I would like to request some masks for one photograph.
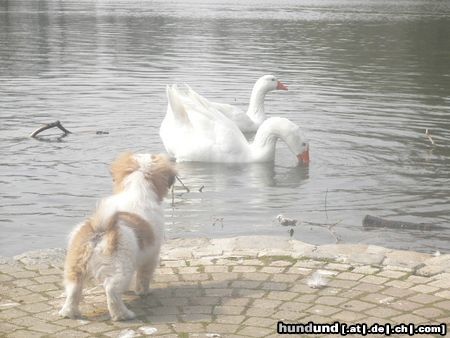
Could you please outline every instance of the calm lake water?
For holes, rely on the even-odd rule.
[[[0,0],[0,255],[10,255],[36,248],[65,246],[67,235],[73,226],[91,213],[97,200],[112,190],[107,166],[120,151],[164,152],[158,131],[166,109],[165,85],[184,81],[210,99],[235,104],[246,109],[252,85],[262,74],[274,74],[289,87],[289,92],[271,92],[266,99],[266,110],[270,116],[286,116],[303,127],[311,142],[311,162],[308,168],[296,167],[294,158],[284,144],[279,143],[275,165],[235,165],[179,164],[180,176],[191,191],[176,187],[173,207],[169,196],[166,209],[167,237],[194,236],[214,237],[259,234],[289,237],[288,228],[278,225],[273,219],[280,213],[305,222],[294,229],[293,237],[311,243],[334,243],[334,238],[322,224],[335,224],[334,229],[344,243],[370,243],[396,248],[448,252],[450,245],[450,1],[321,0],[233,1],[184,0],[134,1],[128,0],[56,1]],[[386,229],[364,230],[361,223],[366,214],[397,220],[434,223],[446,229],[438,231],[419,231]],[[41,142],[27,137],[39,125],[59,119],[74,133],[58,142]],[[423,134],[428,127],[436,143],[435,148]],[[108,131],[107,135],[96,135],[97,130]]]

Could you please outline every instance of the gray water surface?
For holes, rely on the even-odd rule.
[[[270,115],[287,117],[302,126],[311,143],[311,163],[308,168],[296,166],[295,159],[284,144],[279,144],[275,164],[229,165],[183,163],[179,165],[180,176],[191,192],[176,186],[173,207],[169,196],[166,209],[167,237],[206,236],[215,237],[254,234],[289,236],[288,228],[279,226],[273,219],[280,213],[305,222],[294,229],[293,237],[310,243],[334,243],[335,239],[322,224],[335,224],[334,229],[344,243],[366,243],[429,252],[450,251],[450,1],[397,1],[369,0],[193,1],[112,1],[0,0],[0,255],[10,255],[34,248],[63,247],[70,229],[93,211],[97,200],[112,190],[107,166],[120,151],[164,152],[157,130],[166,111],[165,84],[185,82],[210,99],[246,108],[253,82],[262,75],[272,73],[289,86],[289,92],[272,92],[266,98],[266,110]],[[414,222],[429,222],[445,228],[439,231],[415,231],[388,229],[363,230],[361,222],[365,214]],[[74,133],[58,142],[41,142],[27,137],[40,124],[59,120]],[[437,144],[434,148],[424,134],[427,127]],[[97,130],[110,132],[105,135],[96,135]]]

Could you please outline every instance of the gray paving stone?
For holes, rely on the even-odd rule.
[[[263,328],[259,327],[252,326],[248,326],[237,332],[240,334],[247,337],[262,337],[267,335],[270,333],[274,332],[274,329]]]
[[[207,332],[222,333],[233,333],[237,331],[239,327],[239,325],[226,323],[211,323],[206,326],[206,330]]]
[[[340,306],[345,309],[348,310],[356,312],[363,311],[370,308],[374,307],[375,305],[371,303],[365,302],[358,300],[351,300],[351,301],[343,303]]]

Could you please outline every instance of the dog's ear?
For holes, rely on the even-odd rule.
[[[156,155],[151,155],[152,161],[150,168],[150,172],[148,176],[152,183],[160,201],[167,195],[169,189],[173,184],[175,180],[177,173],[175,165],[167,156],[162,154]]]
[[[120,154],[114,161],[111,166],[111,174],[113,178],[114,186],[114,191],[117,192],[121,191],[123,188],[123,182],[124,178],[139,168],[139,164],[134,157],[133,153],[129,152],[125,152]]]

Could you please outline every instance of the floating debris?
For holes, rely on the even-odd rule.
[[[307,280],[307,284],[310,288],[317,289],[325,287],[328,283],[328,281],[324,276],[323,274],[318,271],[317,271]]]
[[[437,251],[432,255],[436,257],[442,256],[441,255],[440,251]]]
[[[64,127],[63,126],[59,120],[56,121],[51,123],[49,123],[44,125],[40,127],[31,133],[30,136],[32,138],[37,138],[38,134],[44,131],[55,127],[59,129],[65,134],[62,135],[66,136],[71,133],[71,132]]]
[[[414,223],[410,222],[389,220],[374,216],[366,215],[361,223],[365,227],[369,227],[392,228],[412,230],[446,230],[442,226],[434,224],[428,223]]]
[[[215,338],[220,338],[221,336],[220,334],[216,333],[206,333],[206,335],[205,333],[206,337]]]
[[[297,219],[293,219],[284,217],[282,214],[279,214],[276,218],[281,225],[286,226],[296,226],[298,221]]]
[[[220,225],[223,229],[223,223],[224,217],[213,217],[213,221],[212,226]]]

